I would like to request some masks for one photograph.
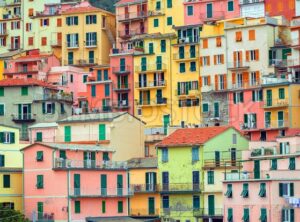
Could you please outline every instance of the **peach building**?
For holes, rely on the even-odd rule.
[[[48,220],[55,221],[86,221],[86,217],[98,217],[102,218],[113,217],[123,217],[128,215],[128,197],[132,194],[128,186],[127,166],[126,162],[118,162],[112,161],[113,150],[97,145],[81,145],[50,143],[46,144],[40,143],[35,143],[22,149],[24,157],[24,212],[27,218],[34,221]]]
[[[224,201],[224,219],[229,222],[238,221],[258,221],[265,222],[269,221],[276,222],[291,222],[300,220],[300,191],[298,188],[300,185],[299,177],[300,165],[300,157],[299,152],[300,138],[299,134],[291,137],[278,137],[275,142],[250,142],[250,149],[243,152],[243,167],[241,171],[233,171],[227,170],[224,175],[223,190],[225,196]]]

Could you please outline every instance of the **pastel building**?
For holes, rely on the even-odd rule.
[[[134,195],[130,197],[130,208],[129,213],[131,217],[138,218],[147,218],[151,219],[158,218],[159,214],[160,204],[160,195],[158,191],[157,176],[157,158],[133,158],[127,161],[130,181],[130,188]]]
[[[0,204],[1,206],[21,211],[23,210],[23,197],[22,164],[22,155],[20,151],[25,145],[19,142],[19,129],[14,127],[3,125],[1,123],[0,128]]]
[[[299,23],[299,18],[295,18],[291,23],[291,54],[288,58],[288,62],[287,64],[290,71],[291,73],[292,71],[292,77],[296,83],[300,81],[300,64],[299,60],[300,56],[299,52],[300,48],[300,43],[299,38],[300,40],[299,28],[300,30]],[[296,3],[299,4],[299,2]]]
[[[230,127],[221,126],[217,127],[191,128],[179,129],[172,133],[157,144],[158,154],[158,180],[162,203],[160,215],[163,221],[172,220],[189,221],[193,222],[201,220],[206,221],[223,221],[223,204],[222,181],[221,176],[225,168],[236,170],[240,168],[237,161],[241,159],[241,151],[248,149],[248,140],[241,135],[236,129]]]
[[[185,25],[204,24],[202,23],[213,22],[220,20],[235,18],[240,16],[240,2],[242,1],[236,0],[227,0],[213,1],[199,0],[193,1],[185,0],[183,4],[184,4],[184,21]]]
[[[20,56],[20,57],[16,59],[6,60],[5,62],[6,69],[5,67],[3,74],[5,79],[6,78],[25,78],[23,79],[32,78],[37,79],[45,81],[47,78],[47,74],[52,66],[58,66],[61,64],[60,63],[56,56],[55,56],[51,54],[43,54],[38,50],[29,50],[31,51],[27,51],[25,56]]]
[[[105,147],[110,147],[117,151],[114,155],[114,160],[126,160],[135,157],[140,157],[144,156],[144,123],[135,117],[125,112],[117,112],[111,113],[100,113],[76,115],[70,116],[58,122],[58,127],[55,139],[56,142],[86,143],[91,144],[100,144]],[[135,135],[135,140],[132,139],[132,135]]]
[[[299,157],[298,153],[299,149],[299,135],[294,135],[286,137],[279,137],[273,142],[250,142],[250,146],[249,151],[244,151],[243,156],[243,168],[238,172],[227,170],[224,175],[223,190],[225,196],[224,201],[224,217],[226,221],[275,221],[273,222],[286,221],[291,222],[299,220],[300,214],[299,206],[297,201],[299,198],[299,178]]]
[[[25,216],[33,220],[72,221],[86,221],[86,217],[99,217],[103,218],[108,217],[122,217],[128,215],[128,197],[132,194],[127,184],[128,178],[126,168],[126,162],[116,162],[112,160],[112,156],[113,150],[97,145],[86,145],[64,144],[49,143],[45,144],[41,143],[35,143],[22,149],[24,157],[24,210]]]
[[[32,144],[36,142],[41,142],[50,143],[54,141],[56,136],[58,125],[56,122],[51,122],[49,123],[40,123],[34,124],[28,127],[29,134],[29,138],[30,144]]]

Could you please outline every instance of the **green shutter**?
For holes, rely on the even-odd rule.
[[[234,11],[234,2],[232,1],[228,1],[228,11],[230,12]]]
[[[107,175],[105,174],[101,174],[101,179],[100,177],[101,181],[101,195],[105,195],[103,196],[107,195]]]
[[[173,24],[172,17],[167,17],[167,25],[169,26]]]
[[[96,97],[96,85],[92,85],[91,88],[91,95],[92,97]]]
[[[153,47],[153,43],[149,43],[148,47],[149,45],[149,54],[153,54],[154,52]]]
[[[43,219],[44,214],[43,207],[43,202],[37,202],[38,219],[40,220]]]
[[[73,180],[74,179],[73,183],[75,184],[73,184],[74,188],[74,195],[80,195],[80,189],[81,185],[80,180],[80,174],[74,174]]]
[[[105,84],[105,95],[107,98],[110,94],[110,85],[109,84]]]
[[[64,126],[64,142],[71,142],[71,126]]]
[[[117,175],[117,194],[118,196],[122,196],[123,194],[123,175],[119,175],[121,174]]]
[[[161,52],[166,52],[166,40],[162,39],[164,40],[161,40]]]
[[[43,151],[37,151],[36,154],[36,160],[39,161],[43,161]]]
[[[109,153],[107,152],[103,152],[103,161],[109,161]]]
[[[147,58],[146,57],[142,57],[141,60],[141,71],[146,71],[147,69]]]
[[[295,217],[294,214],[295,216],[294,209],[290,209],[290,222],[294,222],[295,219],[293,218]]]
[[[39,189],[45,188],[44,187],[43,175],[37,175],[37,182],[36,187]]]
[[[14,144],[15,142],[15,133],[14,132],[10,132],[10,144]]]
[[[172,8],[172,0],[167,0],[167,8]]]
[[[4,96],[4,87],[0,87],[0,95],[1,97]]]
[[[27,86],[23,86],[22,88],[21,86],[21,95],[24,96],[28,95],[28,87]]]
[[[227,211],[227,215],[228,213],[227,217],[227,221],[230,222],[232,221],[233,217],[233,209],[232,208],[228,208]]]
[[[282,197],[283,195],[283,183],[279,183],[279,196]]]
[[[153,21],[153,25],[154,27],[158,27],[159,25],[159,19],[154,19]]]
[[[4,155],[0,155],[0,167],[4,167],[5,165],[5,156]]]
[[[118,213],[123,213],[123,201],[118,201]]]
[[[42,132],[36,132],[36,141],[38,142],[42,142]]]
[[[196,52],[195,45],[191,45],[190,48],[190,56],[191,58],[195,58],[196,54]]]
[[[233,101],[235,105],[237,103],[236,99],[236,95],[238,94],[234,93],[233,94]]]
[[[81,209],[80,205],[80,201],[76,200],[75,203],[75,213],[78,214],[79,214],[81,210],[80,207]]]
[[[249,220],[249,208],[244,208],[243,218],[242,218],[244,222],[248,222]]]
[[[10,188],[10,175],[3,175],[3,188]]]
[[[65,159],[63,160],[67,159],[66,155],[66,151],[64,150],[60,150],[59,153],[60,158]]]
[[[279,99],[285,99],[285,89],[284,88],[280,88],[279,91]]]
[[[4,116],[4,104],[0,104],[0,116]]]
[[[294,183],[290,183],[290,197],[293,197],[294,195]]]
[[[291,158],[289,158],[289,170],[295,170],[296,166],[295,165],[295,158],[293,157]]]
[[[248,114],[244,114],[244,124],[247,124],[248,122]]]
[[[106,140],[106,125],[104,124],[99,124],[99,140]]]
[[[106,213],[106,201],[103,200],[102,203],[102,213]]]
[[[271,170],[277,170],[277,159],[272,159],[271,162]]]
[[[157,56],[156,59],[156,66],[157,70],[161,70],[162,68],[162,56]]]

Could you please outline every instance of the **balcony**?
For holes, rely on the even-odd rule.
[[[166,80],[158,80],[156,81],[152,81],[140,82],[136,82],[135,84],[135,88],[141,90],[145,90],[157,88],[162,88],[166,87],[167,83]]]
[[[139,101],[137,105],[141,107],[145,107],[158,106],[163,106],[167,105],[167,98],[157,98],[156,100],[150,101],[149,100]]]
[[[149,17],[156,16],[161,16],[165,14],[164,12],[164,8],[160,7],[160,8],[155,7],[154,10],[150,10],[148,11],[148,15]]]
[[[126,22],[134,20],[140,20],[146,18],[148,16],[148,12],[146,11],[141,11],[139,12],[134,12],[122,14],[118,16],[118,21],[121,22]]]
[[[36,15],[33,17],[46,17],[58,15],[60,14],[58,10],[56,8],[55,10],[51,11],[53,10],[49,11],[36,11]]]
[[[44,93],[41,98],[39,95],[34,95],[34,101],[44,101],[48,100],[55,101],[60,101],[73,102],[73,98],[71,94],[60,92],[54,92],[56,93],[52,92],[54,93]]]
[[[158,208],[154,208],[156,209],[130,209],[130,216],[133,217],[158,217],[159,215],[160,209]]]
[[[234,169],[241,168],[242,166],[240,161],[238,160],[219,160],[219,161],[212,159],[214,160],[204,160],[203,170],[204,169],[221,168]]]
[[[127,169],[127,162],[125,161],[119,161],[121,162],[113,161],[105,161],[85,160],[73,160],[67,159],[65,160],[60,158],[56,158],[54,163],[54,167],[53,168],[57,170],[62,169],[60,170],[73,169],[91,169],[98,170],[113,169],[117,169],[121,170],[123,169]]]
[[[88,48],[92,48],[97,47],[97,41],[95,40],[89,40],[85,42],[85,47]]]
[[[11,51],[18,50],[22,48],[22,45],[20,43],[16,43],[14,44],[9,44],[8,46],[8,50]]]
[[[141,73],[147,73],[162,72],[166,71],[166,64],[162,63],[158,63],[160,64],[149,64],[145,65],[135,66],[135,71]]]
[[[58,48],[62,47],[62,40],[60,39],[56,39],[58,40],[52,40],[51,43],[51,47],[55,47],[53,48],[58,47]]]
[[[192,44],[197,44],[199,43],[199,39],[200,39],[198,35],[193,35],[189,37],[185,37],[174,39],[171,40],[171,44],[173,45],[177,45]]]
[[[112,197],[125,197],[132,196],[133,194],[133,192],[127,188],[99,188],[101,187],[86,188],[82,187],[84,188],[76,188],[70,189],[69,194],[71,198],[97,198],[101,197],[105,198]]]
[[[31,123],[36,121],[35,116],[35,114],[28,113],[26,114],[14,114],[10,115],[12,116],[12,121],[14,121],[16,123]]]
[[[210,208],[212,209],[205,208],[202,208],[198,209],[194,209],[193,212],[193,216],[196,217],[201,218],[205,218],[222,219],[223,217],[223,209],[221,208]]]
[[[119,75],[123,75],[128,74],[131,72],[131,66],[125,65],[124,66],[122,65],[123,66],[112,67],[112,73]]]
[[[241,127],[239,128],[244,131],[248,131],[257,130],[257,122],[253,121],[253,122],[246,123],[242,123]]]
[[[194,193],[199,193],[200,191],[200,184],[186,183],[172,183],[168,184],[164,184],[160,185],[159,190],[160,193],[163,194],[177,194]]]
[[[287,99],[273,99],[269,100],[265,100],[263,104],[263,107],[261,108],[267,109],[271,108],[284,107],[288,107],[289,105],[289,100]]]
[[[17,67],[17,69],[12,70],[6,69],[4,70],[4,74],[8,75],[11,74],[30,74],[39,72],[39,68],[36,66],[28,67],[24,67],[20,66],[22,67]]]
[[[51,213],[38,212],[34,211],[32,217],[35,215],[35,219],[38,222],[54,222],[55,220],[55,214],[53,212]],[[33,222],[34,220],[33,218],[32,218]]]
[[[131,190],[135,193],[153,193],[158,192],[158,185],[154,184],[135,184],[131,185]]]
[[[251,81],[239,81],[233,84],[232,85],[232,90],[247,89],[256,88],[261,86],[261,84],[260,80],[255,80]]]
[[[130,84],[126,83],[122,83],[124,84],[114,84],[113,86],[113,90],[117,92],[124,91],[129,91],[130,89]]]
[[[79,47],[79,43],[77,42],[67,42],[67,48],[70,49],[78,49]]]
[[[192,52],[180,53],[174,53],[173,55],[173,59],[177,61],[185,61],[196,60],[199,56],[197,51],[193,53]]]
[[[8,35],[9,33],[7,29],[3,30],[0,30],[0,36],[3,37]]]
[[[72,65],[82,66],[89,65],[93,65],[97,64],[98,59],[96,58],[89,58],[87,59],[83,59],[75,60],[75,63]]]
[[[237,61],[235,62],[229,62],[228,65],[228,69],[233,71],[235,70],[239,71],[237,70],[245,70],[249,69],[249,63],[247,62],[241,61]]]
[[[264,123],[265,129],[276,129],[285,128],[289,127],[289,121],[287,120],[277,120],[269,121],[265,120],[265,125]]]
[[[200,97],[201,95],[201,94],[200,90],[196,89],[187,90],[183,89],[179,91],[177,90],[175,90],[175,95],[179,97]]]
[[[263,0],[240,0],[239,3],[241,5],[254,4],[258,3],[262,3],[265,1]]]
[[[287,68],[288,66],[289,60],[285,59],[273,59],[269,60],[269,65],[272,66],[276,67],[277,68]]]
[[[200,13],[199,15],[199,19],[205,21],[205,22],[212,21],[221,20],[225,19],[225,12],[223,11],[213,11],[210,15],[207,13]]]
[[[113,103],[113,108],[116,109],[122,110],[124,109],[128,109],[130,107],[129,104],[128,100],[121,100]]]

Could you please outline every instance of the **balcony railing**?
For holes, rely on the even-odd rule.
[[[93,47],[97,47],[97,40],[89,40],[85,42],[85,46],[88,48]]]
[[[228,69],[234,69],[232,70],[237,69],[248,69],[249,67],[249,62],[241,61],[236,61],[234,62],[229,62],[228,65]]]
[[[53,10],[55,11],[39,11],[41,12],[36,11],[36,17],[51,16],[55,15],[59,15],[59,11],[57,10]]]
[[[187,193],[200,192],[200,184],[186,183],[171,183],[169,184],[163,184],[159,185],[159,191],[162,193]]]
[[[194,217],[223,217],[223,208],[202,208],[198,209],[194,209],[193,213]]]
[[[135,66],[135,70],[138,72],[153,72],[162,71],[166,70],[166,64],[162,63],[157,63],[159,64],[149,64],[145,65]]]
[[[193,89],[189,90],[179,90],[181,91],[175,90],[175,94],[178,96],[187,96],[196,97],[200,96],[201,92],[200,94],[200,90],[196,89]]]
[[[166,105],[167,103],[167,98],[157,98],[157,99],[152,101],[148,100],[140,101],[138,102],[138,106],[155,106]]]
[[[34,122],[35,120],[35,115],[30,113],[26,113],[28,114],[12,114],[12,120],[15,122]]]
[[[206,160],[205,159],[203,168],[225,168],[229,167],[228,168],[232,167],[236,168],[237,167],[241,167],[241,165],[239,161],[239,160],[236,159],[236,160]]]
[[[289,121],[287,120],[274,120],[270,121],[266,120],[265,121],[264,125],[266,129],[270,129],[285,128],[289,126]]]
[[[141,88],[139,89],[146,88],[156,88],[165,87],[167,83],[166,80],[158,80],[154,81],[140,82],[136,82],[135,85],[136,88]]]
[[[59,169],[66,169],[70,168],[79,169],[126,169],[127,167],[127,162],[123,161],[122,162],[112,161],[106,161],[86,160],[73,160],[67,159],[57,158],[55,159],[54,168]]]
[[[35,67],[17,67],[17,69],[15,70],[6,69],[4,70],[4,74],[12,74],[25,73],[23,74],[37,72],[40,70],[38,67],[34,66]]]
[[[60,39],[56,39],[58,40],[52,40],[51,42],[51,46],[54,47],[61,47],[62,45],[62,40]]]
[[[269,61],[269,65],[272,65],[278,68],[286,68],[288,66],[289,60],[285,59],[272,59],[270,60]]]
[[[245,89],[259,87],[261,84],[260,80],[251,80],[249,81],[241,81],[241,82],[239,81],[234,84],[232,84],[232,89]]]
[[[76,60],[74,65],[86,65],[97,64],[98,59],[96,58],[90,58],[86,59],[82,59]]]
[[[102,188],[100,187],[86,188],[82,187],[84,188],[76,188],[70,189],[70,193],[69,195],[74,198],[83,197],[120,197],[129,196],[133,195],[133,193],[130,189],[126,188]]]
[[[139,12],[134,12],[122,14],[118,16],[118,20],[120,21],[124,21],[131,20],[140,19],[144,18],[148,16],[148,12],[146,11],[141,11]]]
[[[253,122],[246,123],[242,123],[241,128],[240,126],[241,130],[246,130],[244,131],[250,130],[257,129],[257,122],[253,121]]]
[[[115,74],[126,74],[130,73],[131,67],[132,66],[125,65],[124,66],[120,66],[112,67],[112,72]]]
[[[171,42],[172,45],[183,44],[198,43],[199,43],[199,39],[200,39],[198,35],[191,35],[193,36],[179,38],[175,39],[172,39]]]
[[[199,15],[199,19],[206,21],[215,20],[220,20],[225,19],[225,12],[223,11],[214,11],[210,14],[206,13],[200,13]]]
[[[127,100],[122,100],[114,102],[113,103],[113,107],[116,109],[128,109],[129,107],[129,101]]]
[[[268,100],[269,99],[265,100],[263,104],[263,108],[267,108],[280,107],[285,107],[289,106],[289,100],[287,99],[272,99]]]
[[[71,94],[59,93],[45,93],[43,96],[42,100],[60,100],[72,102],[73,100],[73,98]]]
[[[9,34],[7,33],[9,33],[7,29],[3,30],[0,30],[0,36],[5,36]]]
[[[126,83],[122,84],[114,84],[113,86],[113,90],[116,91],[126,91],[130,90],[130,84]]]
[[[143,217],[154,216],[158,216],[160,211],[160,209],[159,208],[151,209],[146,209],[140,208],[142,209],[130,209],[130,216],[138,217],[145,216]]]
[[[8,48],[10,51],[17,50],[22,48],[22,45],[20,43],[16,43],[14,44],[10,44],[9,43]]]
[[[253,4],[258,3],[262,3],[265,1],[263,0],[240,0],[239,3],[240,5]]]
[[[192,59],[197,59],[199,56],[197,51],[193,53],[189,52],[181,53],[174,53],[173,55],[173,59],[176,60]]]
[[[75,48],[73,49],[78,48],[79,48],[79,43],[77,42],[67,42],[67,48],[71,49]]]
[[[119,37],[124,38],[129,38],[134,36],[137,35],[145,34],[145,29],[143,28],[139,28],[141,29],[135,29],[131,30],[127,29],[128,30],[122,30],[118,32]]]
[[[159,188],[157,184],[134,184],[132,185],[131,186],[131,190],[135,193],[147,193],[156,192],[160,189]]]

